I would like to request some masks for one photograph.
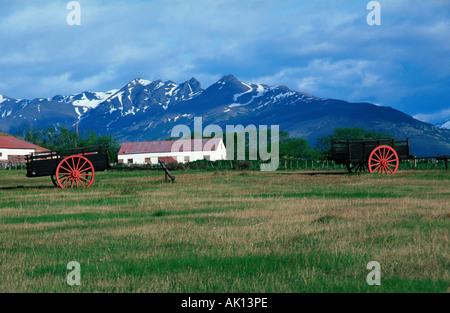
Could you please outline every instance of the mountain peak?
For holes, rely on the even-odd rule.
[[[450,119],[444,122],[438,123],[437,127],[444,129],[450,129]]]
[[[240,82],[234,75],[230,74],[229,75],[225,75],[218,81],[223,83],[232,82]]]
[[[135,85],[140,84],[138,85],[146,86],[152,83],[152,81],[143,79],[139,77],[136,78],[129,83],[128,85]]]
[[[193,91],[193,92],[197,92],[202,90],[201,84],[196,78],[192,77],[188,82],[191,87]]]
[[[201,83],[194,77],[193,77],[191,78],[190,78],[188,82],[191,84]]]

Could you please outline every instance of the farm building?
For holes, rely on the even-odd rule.
[[[0,161],[7,162],[25,162],[25,156],[35,152],[39,152],[48,151],[47,149],[41,147],[22,140],[16,138],[11,136],[0,136]]]
[[[118,163],[137,164],[157,164],[160,160],[166,163],[185,163],[204,159],[212,161],[221,160],[226,160],[226,149],[222,139],[217,138],[211,139],[186,139],[167,141],[130,142],[126,142],[122,144],[118,156]]]

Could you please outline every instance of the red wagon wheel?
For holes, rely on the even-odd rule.
[[[397,171],[399,164],[399,160],[398,156],[396,152],[392,147],[386,145],[382,145],[375,148],[371,153],[369,157],[368,164],[370,173],[393,174]]]
[[[74,188],[83,187],[87,188],[93,183],[94,179],[94,168],[91,162],[87,158],[77,155],[67,157],[61,161],[57,167],[56,172],[56,180],[58,184],[62,189],[67,187]]]

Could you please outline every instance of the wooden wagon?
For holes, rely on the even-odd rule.
[[[50,176],[54,185],[63,188],[74,188],[82,187],[87,188],[93,184],[96,171],[104,171],[110,168],[110,161],[108,147],[101,145],[71,149],[67,149],[62,151],[55,151],[36,153],[27,156],[26,161],[27,177],[35,177]]]
[[[373,139],[357,139],[335,140],[332,141],[331,155],[330,159],[334,160],[336,164],[345,164],[350,173],[360,172],[368,170],[370,173],[393,174],[397,171],[400,160],[409,158],[409,143],[408,138],[375,138]]]

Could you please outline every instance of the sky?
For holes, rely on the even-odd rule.
[[[75,12],[72,7],[66,8],[70,1],[56,0],[0,0],[0,94],[19,99],[29,99],[73,94],[85,91],[105,91],[121,88],[136,77],[151,80],[170,80],[181,83],[195,76],[205,89],[225,75],[232,74],[242,81],[276,86],[281,85],[319,97],[340,99],[353,102],[367,102],[395,108],[426,122],[436,123],[450,119],[450,0],[379,0],[381,25],[369,25],[366,18],[373,10],[366,8],[370,0],[281,0],[277,1],[259,0],[109,0],[80,0],[80,25],[69,25],[67,17]]]

